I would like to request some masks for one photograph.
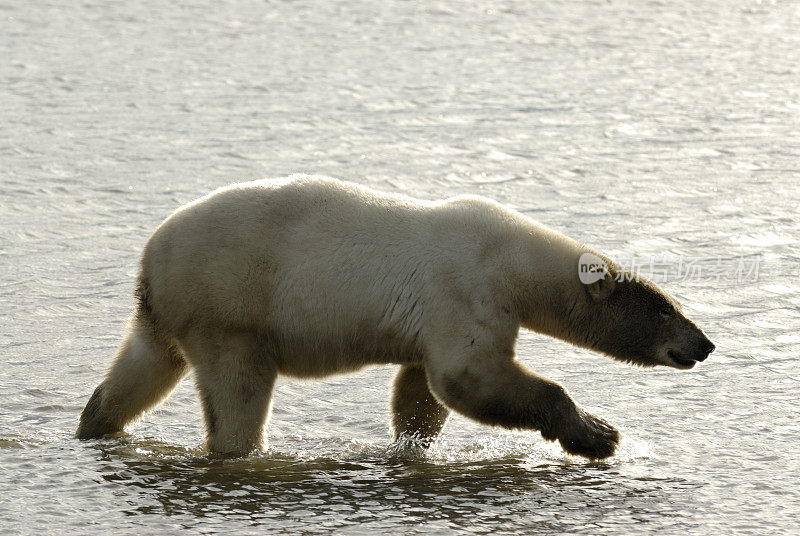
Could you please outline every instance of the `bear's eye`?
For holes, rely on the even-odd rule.
[[[670,318],[675,315],[674,314],[674,310],[665,308],[660,311],[660,315],[665,318]]]

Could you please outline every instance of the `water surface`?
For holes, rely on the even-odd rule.
[[[800,518],[800,417],[798,413],[800,178],[800,8],[796,2],[640,2],[635,0],[528,2],[195,2],[185,6],[123,1],[0,3],[0,479],[0,519],[9,533],[170,533],[189,527],[202,532],[271,533],[680,534],[791,534]],[[213,458],[200,448],[203,424],[190,377],[164,407],[115,440],[79,442],[72,438],[80,411],[108,365],[129,312],[138,254],[153,228],[177,206],[225,183],[299,172],[327,174],[385,190],[433,199],[464,193],[485,194],[616,257],[668,258],[664,284],[718,346],[711,359],[691,372],[635,369],[553,340],[525,333],[517,349],[522,362],[566,386],[577,401],[613,422],[625,435],[619,455],[599,464],[568,457],[537,434],[494,430],[455,416],[435,448],[426,455],[400,454],[390,447],[387,397],[393,369],[377,368],[320,382],[278,382],[267,453],[238,461]],[[679,258],[702,268],[690,277],[677,272]]]

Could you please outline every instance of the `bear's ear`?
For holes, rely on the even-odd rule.
[[[587,289],[591,297],[596,301],[600,301],[605,299],[612,294],[616,286],[616,281],[613,275],[606,270],[603,275],[603,277],[587,285]]]

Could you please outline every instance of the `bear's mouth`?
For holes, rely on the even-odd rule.
[[[671,361],[677,365],[677,368],[686,369],[690,369],[694,367],[697,362],[696,360],[683,358],[679,353],[673,350],[668,350],[667,355]]]

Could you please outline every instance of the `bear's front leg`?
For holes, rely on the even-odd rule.
[[[528,429],[540,431],[546,440],[558,440],[567,453],[594,459],[606,458],[613,455],[620,439],[619,433],[605,421],[582,410],[559,384],[528,371],[510,356],[496,355],[490,352],[476,350],[460,355],[430,355],[426,361],[426,370],[431,388],[436,397],[453,410],[482,423],[513,429]]]
[[[421,366],[403,365],[395,377],[392,395],[392,423],[395,442],[402,437],[410,437],[423,447],[429,447],[441,431],[447,420],[450,410],[437,401],[429,389],[425,372]]]

